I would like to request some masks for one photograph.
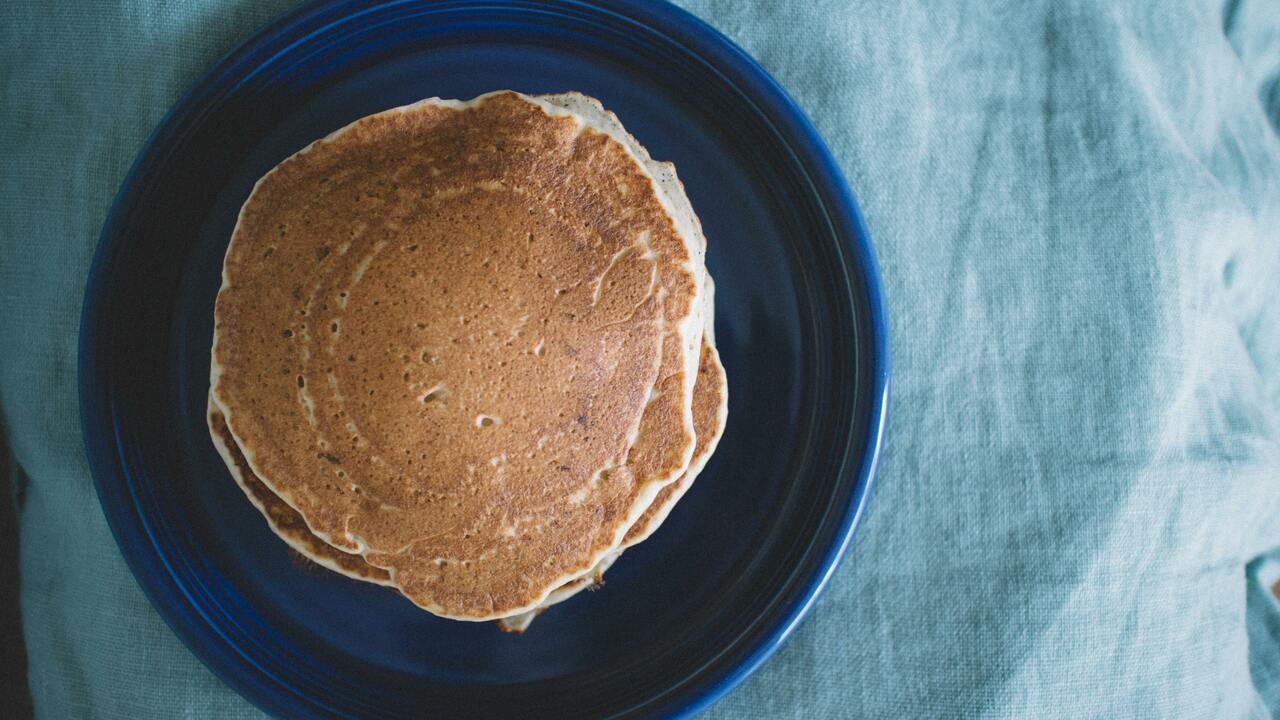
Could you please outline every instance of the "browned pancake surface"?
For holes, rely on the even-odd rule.
[[[645,483],[681,472],[692,449],[692,411],[677,387],[685,359],[674,327],[690,315],[697,283],[686,248],[641,168],[617,142],[508,93],[463,110],[427,103],[372,116],[292,157],[263,179],[244,208],[227,256],[215,320],[215,398],[255,474],[300,514],[313,531],[341,550],[365,550],[368,561],[388,569],[406,596],[435,613],[470,619],[493,617],[534,603],[567,576],[584,572],[615,544],[653,492]]]

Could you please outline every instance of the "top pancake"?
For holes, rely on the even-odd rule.
[[[243,209],[228,251],[215,312],[212,396],[253,473],[295,509],[316,535],[385,569],[406,597],[434,613],[461,619],[493,619],[534,606],[557,585],[590,570],[617,542],[663,486],[683,472],[693,451],[691,343],[696,348],[701,248],[677,228],[669,203],[629,148],[564,111],[514,93],[496,93],[465,103],[431,100],[364,118],[286,160],[260,181]]]

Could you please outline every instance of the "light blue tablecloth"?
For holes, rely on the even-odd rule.
[[[1280,8],[1276,2],[959,2],[927,8],[909,2],[691,0],[688,5],[754,54],[809,112],[841,161],[863,205],[884,272],[895,360],[891,428],[875,497],[851,552],[812,616],[771,662],[706,715],[710,717],[1233,718],[1280,716],[1278,609],[1245,565],[1280,543]],[[217,680],[177,641],[140,593],[108,533],[83,460],[74,383],[77,322],[85,271],[109,202],[143,139],[178,95],[211,61],[289,5],[278,0],[194,0],[187,3],[8,0],[0,11],[0,403],[19,477],[22,601],[34,704],[46,718],[258,717],[256,711]]]

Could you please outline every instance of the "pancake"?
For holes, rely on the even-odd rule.
[[[694,457],[685,473],[676,481],[664,487],[652,503],[627,533],[622,544],[608,556],[588,575],[562,586],[550,595],[535,609],[497,620],[501,629],[510,632],[522,633],[528,628],[536,616],[551,606],[567,600],[583,590],[592,589],[603,582],[603,574],[625,550],[645,540],[654,533],[691,486],[714,452],[723,433],[727,418],[727,377],[709,332],[704,338],[698,376],[694,396],[694,417],[698,441]]]
[[[388,573],[363,561],[362,556],[345,552],[325,543],[307,529],[297,512],[253,476],[212,401],[209,409],[211,430],[218,448],[233,475],[254,504],[262,511],[273,531],[303,556],[329,569],[352,578],[389,585]],[[655,162],[638,142],[623,130],[620,122],[594,99],[577,93],[537,97],[560,107],[590,116],[591,122],[607,127],[610,135],[623,142],[645,163],[672,205],[681,215],[682,229],[694,234],[705,253],[705,237],[672,164]],[[677,482],[665,487],[626,536],[627,545],[633,544],[652,532],[689,485],[709,456],[711,449],[701,438],[690,468]],[[586,574],[555,589],[537,609],[526,614],[529,619],[546,607],[566,599],[582,589],[589,589],[601,582],[602,575],[619,553],[611,553]],[[700,306],[705,314],[704,331],[714,345],[713,313],[714,283],[709,275],[705,275]],[[704,429],[712,418],[706,399],[695,394],[695,403],[702,402],[704,407],[695,406],[695,428]],[[513,617],[502,621],[508,630]],[[700,368],[699,383],[706,369]]]
[[[690,347],[695,341],[702,244],[679,231],[670,202],[628,147],[563,110],[513,93],[496,93],[468,102],[430,100],[364,118],[293,156],[261,179],[243,208],[227,256],[216,311],[211,394],[249,468],[324,541],[387,570],[393,584],[414,602],[435,614],[469,620],[491,619],[534,607],[556,587],[589,571],[616,546],[663,486],[684,473],[694,449]]]

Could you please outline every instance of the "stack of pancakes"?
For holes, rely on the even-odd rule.
[[[209,415],[211,435],[232,475],[278,536],[305,557],[346,576],[389,586],[432,614],[462,620],[499,620],[505,629],[522,631],[540,610],[597,583],[624,549],[652,535],[703,468],[724,430],[727,385],[713,339],[713,285],[704,265],[705,238],[672,165],[655,161],[596,100],[577,93],[536,97],[500,91],[467,102],[432,99],[365,117],[289,157],[260,180],[243,206],[227,252],[215,312]]]

